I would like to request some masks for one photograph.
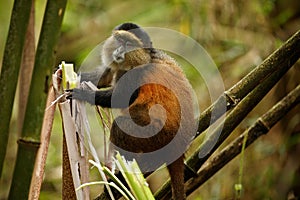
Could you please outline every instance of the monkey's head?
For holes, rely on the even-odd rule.
[[[137,25],[130,23],[125,23],[116,27],[113,31],[112,35],[105,42],[103,46],[102,55],[102,60],[105,65],[110,67],[114,70],[129,70],[137,66],[149,63],[151,60],[150,53],[149,49],[153,47],[150,39],[147,33]]]

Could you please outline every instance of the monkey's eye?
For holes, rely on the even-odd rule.
[[[118,44],[123,46],[127,43],[126,42],[123,38],[117,38],[117,40],[116,40]]]
[[[129,41],[128,40],[125,44],[125,48],[127,52],[133,51],[133,50],[137,48],[137,46],[133,43]]]
[[[128,41],[125,43],[125,47],[127,51],[131,51],[141,48],[139,44],[133,41]]]
[[[134,45],[132,42],[128,41],[125,43],[126,47],[133,47]]]

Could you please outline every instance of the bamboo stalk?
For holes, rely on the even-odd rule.
[[[30,17],[25,40],[25,45],[24,43],[25,48],[23,50],[22,60],[20,69],[18,90],[19,94],[18,105],[18,131],[21,135],[24,120],[27,102],[30,86],[35,57],[35,3],[34,5],[35,0],[32,0],[32,3]]]
[[[187,161],[188,166],[196,172],[203,164],[215,151],[226,139],[231,133],[238,125],[247,115],[263,98],[272,88],[288,70],[292,66],[286,66],[286,68],[282,68],[277,71],[265,80],[252,91],[229,113],[224,121],[224,126],[222,124],[215,129],[208,138],[208,139],[203,142],[196,151]]]
[[[54,105],[50,107],[51,103],[56,99],[55,93],[53,88],[51,88],[48,95],[47,102],[47,107],[48,107],[50,108],[46,110],[43,122],[41,137],[41,145],[38,151],[37,156],[36,162],[34,168],[34,170],[31,182],[30,193],[29,195],[31,200],[38,200],[39,198],[41,188],[44,175],[44,170],[46,162],[50,140],[54,117],[56,105]]]
[[[22,52],[24,44],[27,27],[29,20],[31,5],[33,0],[15,0],[12,12],[11,17],[10,25],[8,35],[4,52],[3,61],[1,70],[0,85],[0,94],[1,102],[0,113],[1,117],[0,124],[0,177],[1,177],[4,159],[5,157],[8,139],[9,131],[9,126],[12,113],[12,109],[17,85],[20,65],[21,64]]]
[[[290,66],[287,68],[283,68],[279,70],[268,78],[256,88],[233,109],[226,118],[224,123],[224,127],[220,126],[216,128],[209,138],[205,141],[199,147],[191,157],[186,161],[188,166],[194,171],[198,171],[200,168],[223,142],[230,134],[234,129],[246,116],[255,106],[266,94],[279,80],[283,76]],[[170,183],[168,180],[154,196],[158,199],[168,199],[171,197],[170,188]],[[190,179],[195,177],[186,177],[186,181]],[[242,140],[240,144],[242,146]],[[200,176],[198,175],[196,178]]]
[[[63,123],[63,155],[63,180],[62,195],[63,199],[86,199],[88,198],[83,191],[89,188],[84,188],[81,190],[75,191],[81,184],[81,179],[84,173],[83,165],[85,163],[85,159],[82,154],[80,148],[80,142],[78,136],[78,132],[76,132],[76,127],[75,120],[72,118],[71,113],[70,102],[63,102],[59,103],[59,107]]]
[[[271,74],[275,71],[283,68],[288,65],[292,65],[298,60],[300,53],[300,31],[298,31],[278,49],[276,50],[258,66],[236,84],[228,90],[215,101],[211,106],[201,113],[199,120],[199,124],[197,137],[205,130],[214,122],[220,118],[224,114],[222,105],[227,105],[227,110],[231,109],[239,102],[261,82]],[[212,117],[212,113],[217,114]]]
[[[9,195],[9,199],[27,199],[28,197],[30,184],[36,156],[40,141],[40,135],[42,126],[42,122],[46,104],[46,100],[49,87],[50,78],[54,64],[54,60],[55,46],[58,40],[63,16],[66,4],[66,0],[48,0],[46,8],[42,28],[36,53],[35,65],[33,73],[25,116],[24,124],[22,134],[18,144],[17,160],[14,171],[13,178]]]
[[[62,120],[63,130],[63,174],[62,197],[64,199],[89,199],[89,187],[82,187],[79,189],[81,185],[88,182],[88,165],[87,161],[88,157],[87,151],[84,147],[84,131],[87,124],[84,124],[85,114],[85,110],[81,104],[73,101],[69,101],[63,98],[59,102],[59,108]],[[67,94],[61,94],[63,90],[71,88],[76,87],[78,79],[76,74],[74,74],[74,69],[73,64],[69,64],[62,61],[62,63],[59,67],[62,69],[56,71],[56,72],[53,76],[53,86],[58,97],[59,96],[64,96]]]
[[[227,104],[228,109],[235,107],[226,118],[223,124],[217,127],[210,136],[208,140],[204,141],[190,158],[186,162],[189,168],[195,172],[199,170],[202,165],[210,156],[222,143],[234,129],[246,116],[260,101],[266,94],[293,65],[300,57],[300,31],[298,31],[278,49],[267,58],[258,67],[251,71],[248,75],[227,91],[202,114],[199,119],[199,126],[198,131],[202,132],[210,125],[211,121],[215,121],[225,113],[217,112],[212,110],[217,109],[224,103],[231,102]],[[168,181],[156,192],[155,197],[158,199],[166,199],[170,197],[170,181]],[[189,173],[184,172],[186,175],[185,180],[192,178]],[[218,113],[215,116],[211,116],[211,112]],[[243,97],[248,94],[246,98]]]
[[[187,195],[191,194],[191,193],[197,189],[223,167],[234,158],[241,152],[242,148],[243,140],[247,134],[246,148],[261,136],[265,134],[286,114],[295,106],[300,103],[300,85],[299,85],[284,98],[274,106],[266,113],[261,117],[249,128],[241,135],[232,142],[219,153],[211,159],[209,161],[205,167],[201,168],[199,172],[197,177],[191,179],[186,183],[187,189]]]
[[[70,159],[68,154],[68,150],[66,141],[65,134],[63,134],[63,166],[62,185],[62,199],[76,199],[76,194],[74,185],[73,180],[72,172],[70,163]]]
[[[212,153],[216,150],[235,128],[246,116],[261,100],[271,89],[297,60],[300,56],[300,30],[295,35],[288,40],[282,47],[277,50],[262,63],[264,64],[257,67],[260,69],[264,66],[267,68],[272,69],[272,66],[280,66],[277,70],[273,71],[273,73],[265,79],[254,89],[246,96],[248,97],[242,99],[238,105],[229,113],[224,122],[224,126],[221,125],[215,129],[213,133],[210,136],[187,161],[188,166],[195,171],[197,171]],[[248,86],[248,84],[253,85],[252,82],[256,82],[256,76],[252,75],[251,76],[252,72],[245,77],[252,77],[242,80],[230,89],[229,89],[227,93],[236,100],[240,97],[246,94],[242,89],[246,88],[245,91],[252,87]],[[205,153],[206,149],[207,149],[212,149]],[[201,158],[199,158],[203,154],[207,154]],[[287,53],[291,54],[288,57]],[[261,70],[264,71],[270,71],[268,70]],[[213,149],[210,148],[214,145]],[[278,56],[277,58],[274,56]]]

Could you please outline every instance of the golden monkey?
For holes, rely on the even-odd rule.
[[[194,102],[192,96],[192,88],[180,67],[173,58],[169,56],[162,51],[152,47],[152,43],[147,33],[137,25],[130,23],[124,23],[115,28],[112,34],[104,43],[102,53],[102,59],[103,63],[107,68],[101,78],[97,77],[97,73],[93,74],[82,74],[82,80],[91,80],[100,87],[111,85],[112,87],[106,90],[90,91],[92,90],[74,89],[70,98],[86,101],[94,105],[111,108],[120,108],[123,114],[115,119],[112,126],[110,138],[112,149],[116,149],[128,159],[135,158],[143,170],[147,170],[152,171],[164,163],[168,163],[167,167],[171,178],[172,193],[173,199],[178,200],[185,199],[184,182],[184,153],[192,138],[195,133],[195,127],[196,123],[193,108]]]

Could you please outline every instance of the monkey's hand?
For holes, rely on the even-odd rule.
[[[75,99],[81,101],[85,101],[93,105],[95,105],[95,100],[96,92],[92,90],[77,88],[72,89],[74,90],[66,90],[71,93],[70,94],[67,98],[70,99]]]
[[[104,90],[100,90],[94,91],[95,90],[83,89],[75,88],[72,90],[66,90],[71,93],[70,94],[68,97],[68,99],[74,99],[82,101],[85,101],[91,104],[92,105],[96,105],[104,107],[111,108],[111,101],[113,89]],[[120,101],[117,101],[115,104],[115,108],[121,108],[128,107],[128,103],[127,105],[124,104],[122,100],[123,98],[119,97]],[[119,95],[117,94],[116,94],[117,96]]]

